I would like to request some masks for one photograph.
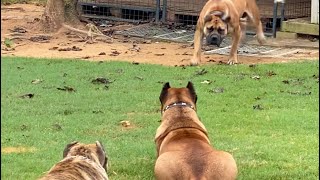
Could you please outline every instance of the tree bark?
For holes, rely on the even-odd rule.
[[[77,26],[81,24],[79,18],[79,14],[77,11],[77,1],[79,0],[47,0],[47,2],[44,13],[41,20],[42,26],[44,31],[47,32],[55,32],[59,30],[62,26],[64,24],[68,24],[72,26]]]

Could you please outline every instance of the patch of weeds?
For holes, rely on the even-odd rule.
[[[9,48],[12,48],[14,43],[13,42],[13,41],[8,38],[5,38],[4,43],[5,46]]]

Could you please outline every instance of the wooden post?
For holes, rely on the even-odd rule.
[[[311,23],[319,24],[319,0],[312,0],[311,5]]]

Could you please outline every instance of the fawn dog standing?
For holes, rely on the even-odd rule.
[[[220,46],[221,42],[228,32],[228,28],[233,28],[232,39],[232,44],[228,64],[238,63],[237,50],[241,39],[244,39],[245,35],[246,27],[248,21],[255,26],[258,40],[259,43],[262,44],[266,42],[260,17],[260,13],[255,0],[209,0],[204,6],[199,16],[194,37],[194,52],[193,57],[191,60],[191,65],[197,65],[201,60],[201,48],[204,36],[206,36],[207,44],[211,44],[215,45]]]
[[[193,85],[190,81],[186,88],[171,88],[168,82],[165,84],[160,95],[162,117],[161,124],[156,131],[155,140],[157,152],[157,158],[154,170],[156,179],[159,180],[232,180],[236,179],[237,173],[237,168],[236,163],[232,155],[226,152],[217,150],[212,147],[208,138],[207,130],[199,119],[196,112],[196,105],[197,97]]]

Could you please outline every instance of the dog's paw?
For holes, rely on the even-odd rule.
[[[234,65],[235,64],[232,60],[228,60],[227,64],[230,65]]]
[[[267,41],[265,36],[263,35],[258,35],[258,37],[257,38],[260,45],[265,44]]]
[[[238,62],[232,59],[229,59],[227,63],[229,65],[234,65],[238,64]]]
[[[201,59],[196,58],[192,58],[190,64],[192,66],[197,66],[199,64],[200,60]]]

